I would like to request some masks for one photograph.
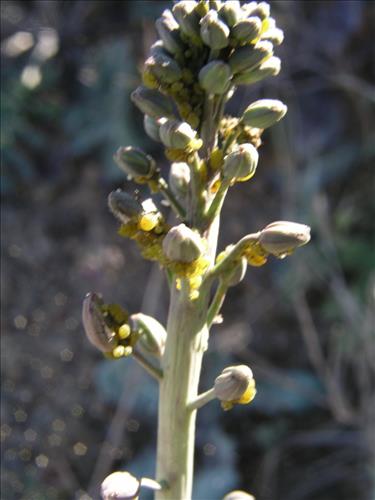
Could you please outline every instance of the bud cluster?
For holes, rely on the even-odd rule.
[[[280,59],[273,55],[274,46],[283,42],[283,34],[270,15],[270,6],[265,2],[252,2],[241,5],[239,1],[218,2],[183,0],[175,3],[172,10],[166,9],[156,23],[156,28],[159,38],[151,48],[151,53],[145,62],[143,72],[143,85],[135,90],[132,95],[133,101],[146,116],[145,121],[146,132],[155,140],[159,140],[170,149],[185,149],[169,140],[167,145],[162,137],[158,137],[157,123],[149,121],[165,118],[179,120],[190,125],[194,129],[198,129],[203,117],[205,99],[207,95],[229,97],[235,86],[257,82],[269,76],[276,76],[280,70]]]

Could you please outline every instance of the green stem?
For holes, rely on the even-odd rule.
[[[188,219],[191,226],[198,226],[204,209],[204,203],[202,182],[200,168],[200,159],[198,153],[194,153],[192,161],[189,161],[188,166],[189,164],[191,175],[191,194],[190,199]]]
[[[218,286],[211,304],[208,310],[207,318],[207,322],[209,329],[213,323],[215,318],[219,313],[225,299],[226,294],[227,290],[227,286],[221,281]]]
[[[158,186],[159,190],[167,200],[168,200],[172,207],[180,218],[184,220],[186,217],[186,211],[178,201],[170,189],[167,183],[164,178],[160,177],[158,180]]]
[[[134,350],[132,354],[135,360],[153,377],[160,382],[161,381],[163,377],[163,373],[161,369],[154,366],[140,351]]]
[[[191,411],[197,410],[199,409],[209,402],[215,399],[216,397],[214,392],[214,388],[212,388],[207,391],[199,395],[192,401],[188,404],[188,410]]]
[[[210,205],[204,216],[204,223],[205,227],[209,227],[213,220],[218,216],[220,212],[226,196],[230,183],[230,181],[222,180],[221,184]]]
[[[259,232],[244,236],[243,238],[236,243],[226,257],[218,263],[210,270],[205,279],[206,283],[211,283],[214,279],[219,277],[223,274],[230,269],[234,262],[240,258],[248,247],[257,243],[259,238]]]
[[[188,404],[197,397],[199,379],[203,354],[207,347],[208,337],[208,329],[206,324],[207,302],[207,293],[192,302],[189,298],[188,284],[184,283],[180,291],[175,288],[172,292],[167,329],[167,341],[162,362],[163,368],[163,379],[160,384],[158,427],[157,466],[156,476],[158,481],[167,481],[169,488],[156,493],[156,500],[191,500],[192,489],[196,410],[188,409]]]

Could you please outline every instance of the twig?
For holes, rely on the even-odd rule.
[[[222,282],[220,282],[216,290],[214,297],[210,306],[209,307],[207,317],[207,324],[210,329],[213,323],[215,318],[219,313],[225,299],[226,294],[227,290],[227,286]]]

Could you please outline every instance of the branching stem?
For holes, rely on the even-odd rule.
[[[213,323],[215,318],[219,313],[222,306],[224,302],[227,290],[227,286],[222,282],[220,281],[210,306],[208,310],[207,319],[207,324],[210,329]]]
[[[168,200],[170,204],[175,211],[178,216],[183,220],[186,218],[186,211],[178,201],[170,189],[167,183],[164,178],[160,177],[158,180],[158,186],[161,193],[162,193],[166,200]]]
[[[214,389],[212,388],[207,391],[199,395],[192,401],[188,404],[188,410],[191,411],[197,410],[204,406],[206,404],[215,399],[216,397],[214,393]]]

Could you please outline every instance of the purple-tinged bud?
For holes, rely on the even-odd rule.
[[[105,321],[105,318],[102,311],[102,307],[104,303],[100,295],[95,293],[88,293],[83,301],[82,316],[83,324],[87,338],[94,346],[104,353],[111,352],[116,345],[115,332],[110,330]]]

